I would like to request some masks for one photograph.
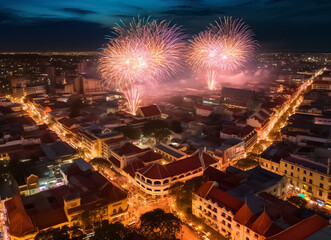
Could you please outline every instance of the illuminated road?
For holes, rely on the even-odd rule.
[[[182,235],[180,239],[185,240],[197,240],[201,239],[196,232],[191,229],[187,226],[186,225],[182,225]]]

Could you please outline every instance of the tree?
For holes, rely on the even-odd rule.
[[[172,121],[171,124],[171,129],[176,133],[181,133],[183,130],[181,126],[180,122],[176,121]]]
[[[255,167],[259,165],[260,164],[256,161],[250,158],[242,158],[244,159],[240,159],[235,162],[234,166],[243,170],[247,170]]]
[[[177,195],[176,200],[176,204],[178,209],[183,212],[189,214],[191,214],[192,210],[192,193],[197,191],[201,186],[203,181],[203,177],[201,175],[200,177],[196,177],[189,180],[185,182],[180,190],[179,189],[180,193]]]
[[[180,195],[182,190],[182,188],[184,184],[183,182],[176,182],[172,184],[169,188],[169,193],[167,193],[171,196],[176,197]]]
[[[157,142],[162,142],[168,140],[169,137],[171,133],[170,133],[169,129],[163,128],[161,129],[157,129],[154,134],[154,136]]]
[[[142,128],[144,136],[149,137],[153,135],[154,135],[155,131],[161,129],[169,129],[168,123],[162,120],[152,120],[144,125],[143,130]]]
[[[142,134],[140,129],[137,129],[130,126],[126,126],[120,129],[120,131],[127,137],[134,140],[138,140],[141,136],[141,134]]]
[[[162,120],[152,120],[144,125],[143,129],[143,133],[145,137],[154,137],[158,143],[159,142],[166,140],[170,135],[169,127],[167,123],[168,122],[166,122]]]
[[[98,170],[99,171],[101,167],[110,167],[110,162],[103,158],[97,157],[98,158],[94,158],[88,162],[92,165],[96,165]]]
[[[118,222],[110,224],[109,225],[108,221],[103,221],[100,227],[95,229],[95,234],[93,238],[94,239],[113,240],[122,240],[127,239],[131,232],[131,230],[125,227],[122,223]]]
[[[174,214],[170,213],[166,213],[161,209],[155,209],[140,216],[140,230],[143,235],[149,239],[176,239],[176,234],[180,233],[182,227],[180,219],[175,216]]]
[[[294,205],[300,208],[302,208],[306,206],[307,205],[307,201],[304,199],[298,196],[291,196],[291,197],[287,199],[290,202]]]
[[[76,240],[83,239],[87,236],[76,226],[71,227],[65,226],[64,226],[60,228],[50,228],[46,230],[42,231],[41,231],[35,236],[35,240]]]

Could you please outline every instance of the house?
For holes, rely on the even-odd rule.
[[[157,105],[150,105],[148,106],[140,107],[137,111],[136,115],[146,119],[154,120],[159,119],[161,119],[161,112]]]
[[[66,226],[70,227],[76,225],[80,226],[80,229],[85,232],[89,232],[93,231],[93,227],[84,221],[84,216],[88,216],[94,221],[103,221],[114,222],[119,220],[124,217],[128,209],[127,198],[127,194],[111,183],[104,177],[90,167],[86,167],[87,162],[77,161],[63,168],[61,172],[64,178],[68,179],[68,184],[57,188],[51,189],[29,196],[22,196],[16,195],[5,202],[5,211],[8,227],[7,227],[9,236],[13,239],[32,239],[37,235],[39,231]]]
[[[211,105],[206,105],[198,104],[200,105],[196,105],[196,114],[199,116],[208,117],[212,114],[214,110],[213,111],[213,106]]]

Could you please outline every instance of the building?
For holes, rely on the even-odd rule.
[[[78,134],[78,140],[83,150],[84,149],[92,156],[102,156],[104,155],[103,148],[103,143],[108,140],[114,139],[123,138],[123,134],[117,131],[113,131],[113,130],[106,128],[102,129],[96,128],[98,129],[86,130],[79,130],[77,136]]]
[[[258,139],[257,133],[254,129],[254,128],[248,125],[243,126],[245,127],[235,126],[229,126],[225,128],[220,131],[220,138],[223,139],[235,138],[237,139],[244,140],[245,144],[245,151],[247,151],[253,147],[257,142],[257,137]]]
[[[119,148],[125,144],[126,142],[130,142],[130,139],[129,139],[125,137],[120,137],[118,138],[113,138],[103,141],[102,146],[102,157],[106,159],[109,159],[111,156],[111,150],[118,148]]]
[[[331,158],[329,158],[327,163],[323,162],[315,161],[306,157],[301,156],[293,154],[286,158],[280,160],[280,167],[281,171],[286,175],[289,181],[289,191],[295,194],[301,194],[302,197],[307,197],[311,200],[321,205],[326,205],[331,207]]]
[[[313,81],[312,85],[312,89],[315,90],[331,90],[331,81],[325,81],[322,80],[318,81]]]
[[[93,226],[89,223],[106,220],[110,222],[116,221],[124,217],[127,212],[128,206],[126,193],[112,184],[105,178],[97,172],[93,171],[89,164],[82,160],[68,166],[63,166],[61,172],[64,178],[68,180],[67,184],[60,187],[48,190],[29,196],[21,196],[17,195],[5,202],[7,225],[8,233],[12,239],[33,239],[36,234],[40,231],[52,228],[57,228],[65,225],[69,226],[78,225],[86,232],[93,232]]]
[[[136,172],[135,177],[136,185],[143,191],[149,194],[154,195],[163,195],[167,194],[170,186],[176,182],[184,182],[192,178],[203,175],[203,170],[210,166],[219,167],[218,161],[208,154],[204,152],[201,155],[197,152],[191,156],[185,158],[168,164],[164,165],[158,162],[152,163],[140,169]]]
[[[137,111],[136,115],[146,119],[152,120],[161,119],[161,112],[157,105],[150,105],[148,106],[140,107]]]
[[[229,107],[250,109],[254,108],[255,92],[250,90],[233,88],[223,87],[221,94],[221,102],[227,106]]]
[[[151,149],[150,148],[142,149],[129,142],[126,142],[120,147],[108,150],[110,151],[110,157],[108,159],[114,168],[118,171],[122,172],[122,169],[133,162],[139,157],[143,155],[147,152],[151,151]]]
[[[244,140],[242,140],[234,138],[229,138],[222,142],[221,146],[215,149],[215,153],[220,156],[222,157],[222,164],[221,168],[225,168],[230,165],[231,165],[237,160],[238,160],[244,156],[245,152],[245,144]]]
[[[42,144],[41,147],[47,158],[53,161],[62,162],[66,162],[71,161],[71,160],[76,158],[77,156],[77,151],[68,144],[65,142],[60,141],[56,142],[47,144]]]
[[[187,154],[181,151],[180,150],[165,144],[161,143],[160,144],[155,146],[154,150],[162,156],[163,156],[163,158],[169,161],[177,161],[186,157],[187,157]]]
[[[250,172],[247,180],[242,171],[234,175],[227,173],[224,177],[224,173],[213,175],[218,181],[208,181],[203,184],[193,196],[192,201],[192,213],[197,217],[202,219],[205,223],[224,236],[233,240],[251,240],[256,239],[260,240],[269,239],[305,239],[320,231],[320,235],[325,233],[325,227],[329,226],[328,221],[312,212],[307,213],[302,209],[298,209],[293,205],[274,196],[270,193],[265,192],[264,189],[269,191],[271,182],[264,174],[261,180],[258,175],[264,172],[260,167]],[[282,176],[277,177],[273,174],[274,182],[282,181]],[[301,231],[296,235],[292,235],[295,231]],[[326,236],[331,236],[330,232],[326,231]],[[255,182],[254,186],[249,184]],[[264,183],[265,179],[269,183]],[[311,223],[311,228],[307,226]]]
[[[212,114],[214,110],[213,111],[213,106],[211,105],[206,105],[200,104],[196,106],[196,114],[199,116],[208,117]]]

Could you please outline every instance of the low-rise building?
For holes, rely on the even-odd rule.
[[[208,225],[221,234],[226,237],[233,240],[250,240],[257,239],[261,240],[278,239],[305,239],[320,231],[321,234],[325,232],[324,228],[330,225],[328,221],[312,212],[305,213],[302,209],[298,209],[293,205],[274,196],[270,193],[264,192],[264,189],[269,189],[270,179],[266,185],[263,180],[269,179],[265,176],[260,180],[258,174],[265,170],[252,170],[249,178],[254,178],[255,186],[251,186],[242,171],[236,175],[219,176],[216,174],[217,181],[208,181],[203,184],[193,196],[192,201],[192,213],[197,217],[201,219]],[[281,181],[282,177],[273,177],[276,181]],[[293,233],[299,231],[297,237]],[[331,236],[329,231],[326,235]],[[258,187],[257,183],[262,184]]]
[[[186,157],[187,157],[187,154],[181,151],[180,150],[165,144],[161,143],[161,144],[155,146],[154,150],[158,153],[163,156],[163,158],[168,160],[171,161],[177,161]]]
[[[48,190],[29,196],[22,196],[16,195],[5,202],[7,224],[7,228],[11,239],[21,240],[33,239],[36,234],[40,231],[52,228],[57,228],[66,225],[70,227],[76,225],[81,226],[81,229],[87,232],[93,231],[93,225],[90,223],[106,220],[110,222],[117,221],[123,217],[127,212],[128,206],[126,193],[112,184],[99,173],[86,166],[87,162],[77,161],[74,164],[67,166],[63,169],[62,173],[68,181],[68,185],[64,185],[60,187]]]
[[[231,165],[237,160],[238,160],[244,156],[245,152],[245,144],[244,140],[242,140],[234,138],[229,138],[222,142],[221,146],[215,149],[215,153],[221,156],[223,160],[222,159],[222,164],[221,168],[225,168],[230,165]]]
[[[203,170],[210,166],[217,168],[219,167],[219,162],[211,156],[204,152],[201,155],[197,152],[191,156],[185,158],[168,164],[164,165],[158,162],[151,163],[136,172],[135,177],[136,185],[143,191],[149,194],[154,195],[163,195],[167,194],[170,187],[173,183],[178,182],[184,182],[192,178],[203,175]]]
[[[110,153],[111,157],[108,158],[108,159],[114,168],[115,169],[121,172],[123,168],[135,161],[139,157],[143,155],[147,152],[151,151],[151,149],[150,148],[142,149],[129,142],[126,142],[125,144],[118,148],[110,149]]]
[[[152,120],[161,119],[161,112],[157,105],[150,105],[148,106],[140,107],[137,111],[136,115],[146,119]]]

